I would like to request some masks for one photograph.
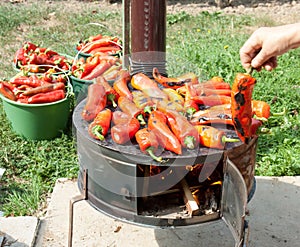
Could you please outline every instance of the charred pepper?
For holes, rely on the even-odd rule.
[[[88,90],[86,102],[83,110],[81,114],[83,119],[87,121],[92,121],[96,117],[99,112],[103,110],[106,106],[107,100],[105,88],[102,85],[98,84],[92,84],[88,86]]]
[[[155,134],[151,131],[146,128],[145,128],[138,130],[135,135],[135,138],[137,142],[139,145],[140,150],[145,153],[148,153],[152,158],[154,160],[158,162],[162,162],[162,157],[157,157],[155,154],[155,152],[159,146],[159,143]]]
[[[149,117],[148,122],[148,126],[149,130],[153,131],[156,136],[157,136],[160,146],[161,146],[165,149],[173,152],[177,154],[182,154],[182,150],[181,145],[179,141],[172,131],[170,129],[167,123],[167,119],[164,113],[154,110],[156,111],[152,111]]]
[[[255,83],[256,83],[256,79],[249,74],[245,73],[238,73],[235,78],[232,88],[231,99],[231,105],[232,119],[237,133],[240,138],[243,142],[247,144],[252,136],[251,130],[252,114],[253,116],[252,107],[252,95]]]

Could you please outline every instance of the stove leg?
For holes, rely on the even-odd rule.
[[[244,235],[242,247],[248,247],[249,241],[250,229],[248,221],[245,220],[244,225]]]
[[[83,190],[82,194],[76,196],[71,199],[69,205],[69,226],[68,243],[68,247],[72,247],[73,229],[73,220],[74,204],[82,200],[87,200],[87,169],[84,169],[83,174]]]

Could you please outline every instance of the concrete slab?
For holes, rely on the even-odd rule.
[[[35,241],[36,232],[38,224],[38,220],[36,217],[26,216],[24,217],[0,217],[0,238],[4,237],[3,241],[1,246],[20,247],[26,247],[33,246]]]
[[[100,212],[94,208],[86,201],[80,201],[74,205],[73,230],[73,234],[72,243],[74,247],[81,246],[99,246],[132,247],[136,246],[151,247],[185,246],[190,247],[214,246],[231,247],[235,245],[228,228],[220,221],[205,224],[195,227],[190,227],[171,229],[160,229],[148,228],[126,223],[110,217]],[[300,205],[300,177],[282,177],[278,178],[266,177],[257,177],[257,189],[255,194],[248,206],[251,215],[246,217],[249,224],[249,237],[247,242],[249,247],[264,247],[299,246],[300,218],[299,203]],[[38,232],[35,247],[45,246],[50,247],[68,246],[69,214],[69,202],[74,196],[79,195],[79,191],[77,187],[77,183],[73,181],[58,180],[54,189],[48,211],[47,216],[41,220],[41,227]]]

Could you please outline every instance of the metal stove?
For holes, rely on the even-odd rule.
[[[90,137],[87,130],[89,124],[81,119],[81,113],[86,101],[82,100],[76,107],[73,114],[73,123],[75,132],[80,171],[78,177],[78,184],[81,194],[75,197],[70,201],[69,246],[72,246],[73,212],[73,206],[77,201],[85,200],[100,212],[120,220],[141,226],[162,228],[175,227],[198,226],[202,224],[220,220],[224,221],[230,229],[235,242],[236,247],[246,244],[245,237],[247,223],[245,219],[247,203],[255,186],[255,181],[254,177],[257,137],[253,138],[248,144],[236,143],[228,143],[225,150],[219,150],[200,147],[196,150],[186,150],[179,156],[167,151],[162,150],[161,156],[167,161],[163,164],[155,162],[151,158],[140,151],[138,145],[134,142],[123,145],[118,145],[113,142],[109,133],[105,141],[101,142]],[[165,49],[166,41],[166,0],[123,0],[124,22],[124,65],[130,70],[131,74],[142,72],[151,76],[153,67],[158,67],[163,74],[167,75]],[[218,126],[234,137],[236,131],[227,126]]]

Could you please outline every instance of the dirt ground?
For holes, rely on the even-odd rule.
[[[292,0],[220,0],[208,0],[204,1],[196,0],[166,0],[167,6],[167,13],[174,13],[184,11],[190,14],[195,15],[202,11],[206,11],[213,12],[220,11],[225,14],[244,14],[274,20],[274,24],[286,24],[296,22],[300,22],[300,1]],[[67,1],[63,1],[64,7],[79,8],[84,4],[96,5],[94,6],[99,8],[99,3],[102,10],[118,10],[122,11],[122,0],[69,0]],[[35,2],[39,0],[4,0],[13,4]],[[50,3],[57,0],[46,0]]]

